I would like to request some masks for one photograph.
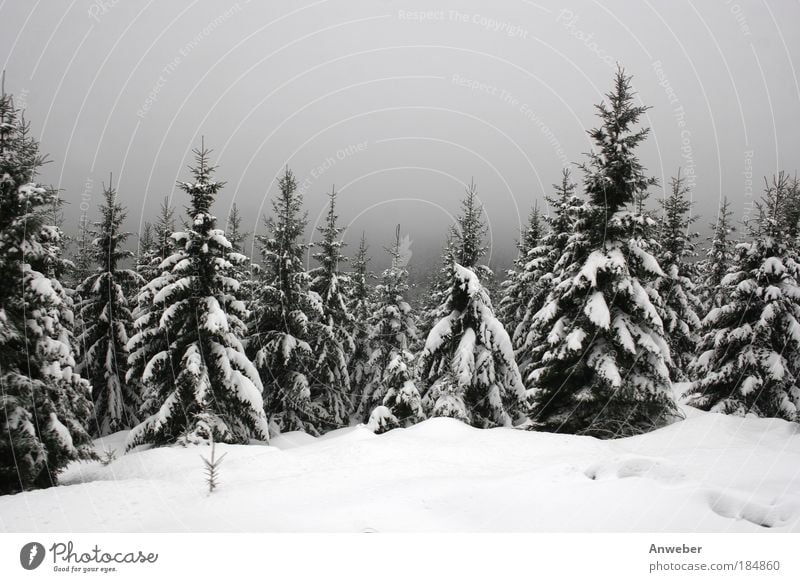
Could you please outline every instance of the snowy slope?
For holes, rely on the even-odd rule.
[[[615,441],[505,429],[477,430],[451,419],[432,419],[411,428],[376,436],[362,427],[340,430],[317,439],[298,433],[282,434],[269,446],[218,446],[218,452],[228,452],[221,466],[221,487],[210,496],[204,486],[200,454],[208,455],[208,447],[174,447],[139,451],[121,455],[105,468],[98,462],[72,464],[63,476],[61,487],[0,498],[0,531],[610,531],[800,531],[800,427],[781,420],[730,417],[687,409],[687,419],[649,434]],[[97,442],[99,449],[121,449],[126,433],[118,433]]]

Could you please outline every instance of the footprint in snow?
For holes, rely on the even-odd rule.
[[[602,461],[591,466],[583,472],[591,480],[617,479],[633,477],[643,477],[670,484],[685,480],[686,475],[677,467],[659,459],[645,457],[632,456],[628,457],[619,457]]]

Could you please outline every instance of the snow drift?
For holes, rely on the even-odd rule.
[[[652,531],[723,532],[800,531],[800,427],[778,419],[741,418],[686,409],[687,419],[645,435],[612,441],[502,428],[478,430],[452,419],[439,418],[377,436],[362,426],[335,431],[319,438],[293,432],[275,438],[270,446],[218,445],[217,454],[228,453],[220,468],[220,486],[212,495],[207,492],[200,455],[209,456],[209,447],[198,446],[140,449],[122,455],[126,433],[120,432],[95,442],[99,451],[118,450],[118,458],[106,466],[98,462],[72,463],[63,475],[60,487],[0,497],[0,528],[4,531],[120,531],[124,532],[221,531]]]

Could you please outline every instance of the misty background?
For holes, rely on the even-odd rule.
[[[338,212],[351,256],[365,231],[377,270],[388,262],[381,248],[390,244],[397,222],[411,241],[411,270],[418,275],[435,264],[468,182],[475,179],[490,229],[490,265],[499,270],[513,259],[519,230],[535,200],[542,208],[563,168],[582,161],[590,146],[586,131],[597,124],[594,107],[610,89],[617,61],[624,66],[648,111],[651,136],[639,151],[644,166],[666,186],[679,169],[689,178],[701,232],[715,219],[719,200],[727,195],[738,220],[747,215],[762,189],[764,175],[798,168],[800,84],[793,65],[800,55],[800,3],[756,0],[552,2],[467,0],[430,2],[329,0],[250,2],[246,1],[8,0],[0,1],[0,49],[6,89],[23,108],[50,161],[40,179],[61,189],[65,202],[65,232],[74,234],[83,209],[94,221],[103,185],[111,171],[122,202],[128,207],[127,229],[138,233],[144,221],[153,221],[163,197],[170,196],[181,214],[186,201],[174,182],[184,179],[202,135],[218,167],[217,178],[228,182],[213,208],[222,228],[234,201],[242,212],[244,230],[263,232],[263,218],[277,189],[276,177],[287,164],[294,171],[309,214],[309,232],[322,221],[331,186],[340,191]],[[652,205],[664,190],[652,189]]]

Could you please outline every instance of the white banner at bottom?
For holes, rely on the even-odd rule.
[[[193,580],[313,580],[336,581],[373,580],[377,582],[435,580],[439,581],[464,580],[607,580],[622,581],[713,580],[720,579],[764,581],[800,580],[800,534],[325,534],[216,534],[184,533],[162,534],[14,534],[0,534],[0,580],[7,582],[22,580]]]

